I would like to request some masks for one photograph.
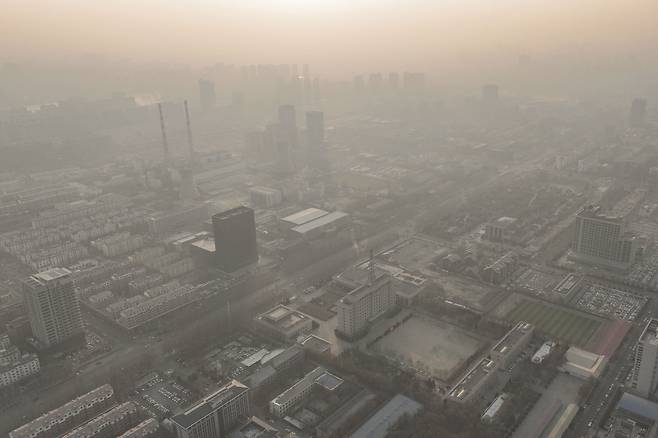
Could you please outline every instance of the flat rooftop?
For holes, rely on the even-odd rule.
[[[298,226],[317,219],[330,213],[327,212],[327,211],[316,208],[309,208],[280,219],[283,221],[293,225]]]
[[[186,429],[216,410],[218,406],[222,405],[231,400],[241,395],[249,390],[246,386],[234,380],[227,385],[202,399],[190,408],[182,413],[172,417],[172,421]]]
[[[404,415],[413,415],[422,409],[422,405],[414,400],[399,394],[394,397],[366,421],[352,436],[352,438],[384,438],[388,435],[388,430],[392,425],[396,423],[398,419]]]
[[[310,221],[298,226],[296,226],[291,230],[300,234],[305,234],[315,229],[324,227],[333,223],[350,215],[340,211],[336,211],[327,214],[317,219]]]
[[[350,292],[344,297],[340,301],[350,304],[357,302],[366,296],[378,290],[383,287],[390,282],[390,278],[386,275],[381,275],[371,284],[367,284],[360,286],[356,288]]]
[[[493,348],[493,350],[501,354],[505,354],[509,351],[528,333],[534,328],[531,324],[524,322],[519,322],[516,326],[509,331]]]
[[[50,424],[58,422],[72,413],[81,409],[85,406],[89,406],[106,399],[113,397],[114,393],[113,389],[109,384],[105,384],[55,409],[44,414],[32,421],[16,429],[10,433],[10,438],[18,438],[29,437],[41,430],[47,428]]]
[[[450,393],[450,396],[459,399],[463,399],[485,378],[492,372],[495,371],[496,367],[495,363],[490,359],[484,358],[462,378]]]
[[[47,282],[61,278],[65,277],[71,274],[71,271],[65,268],[52,268],[45,271],[35,274],[33,277],[43,282]]]
[[[215,243],[214,238],[210,237],[207,237],[193,242],[191,245],[207,252],[213,253],[216,251],[216,247]]]

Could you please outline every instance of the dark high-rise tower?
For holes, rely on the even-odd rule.
[[[633,127],[638,127],[644,124],[646,114],[647,102],[645,99],[639,98],[635,98],[632,102],[629,117],[630,125]]]
[[[248,266],[258,261],[258,251],[256,237],[256,232],[254,211],[247,207],[242,206],[214,215],[212,219],[215,243],[215,254],[217,267],[225,272],[232,272]]]
[[[215,87],[213,82],[206,80],[201,79],[199,82],[199,86],[200,100],[201,106],[204,111],[208,111],[214,108],[216,101]]]

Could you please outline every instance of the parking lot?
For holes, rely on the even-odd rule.
[[[634,321],[648,301],[647,297],[642,296],[598,284],[592,284],[591,283],[583,286],[581,295],[576,302],[576,306],[588,312],[627,321]]]
[[[192,395],[190,391],[175,381],[171,380],[167,380],[158,374],[154,373],[147,378],[135,391],[136,401],[154,417],[161,419],[169,415],[179,407],[189,403]]]

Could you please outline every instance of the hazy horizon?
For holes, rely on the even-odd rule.
[[[0,40],[0,61],[67,63],[85,53],[103,59],[121,59],[149,63],[201,67],[221,62],[234,64],[289,63],[309,63],[326,77],[343,77],[362,71],[412,70],[453,71],[472,65],[490,65],[515,63],[521,55],[537,59],[557,58],[562,62],[609,62],[620,57],[632,57],[637,64],[654,65],[658,38],[658,6],[654,1],[588,0],[579,1],[507,0],[496,2],[481,0],[400,1],[348,0],[254,0],[232,1],[191,0],[183,3],[168,0],[118,1],[109,2],[70,0],[54,0],[37,5],[33,2],[5,0],[0,25],[12,37]]]

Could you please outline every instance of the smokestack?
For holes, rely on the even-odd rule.
[[[169,162],[169,151],[165,127],[163,114],[162,107],[161,103],[158,103],[158,107],[162,137],[164,157],[165,162]]]
[[[190,120],[188,106],[188,101],[184,99],[184,106],[186,121],[186,125],[188,141],[190,160],[194,160],[194,145],[192,133]]]

